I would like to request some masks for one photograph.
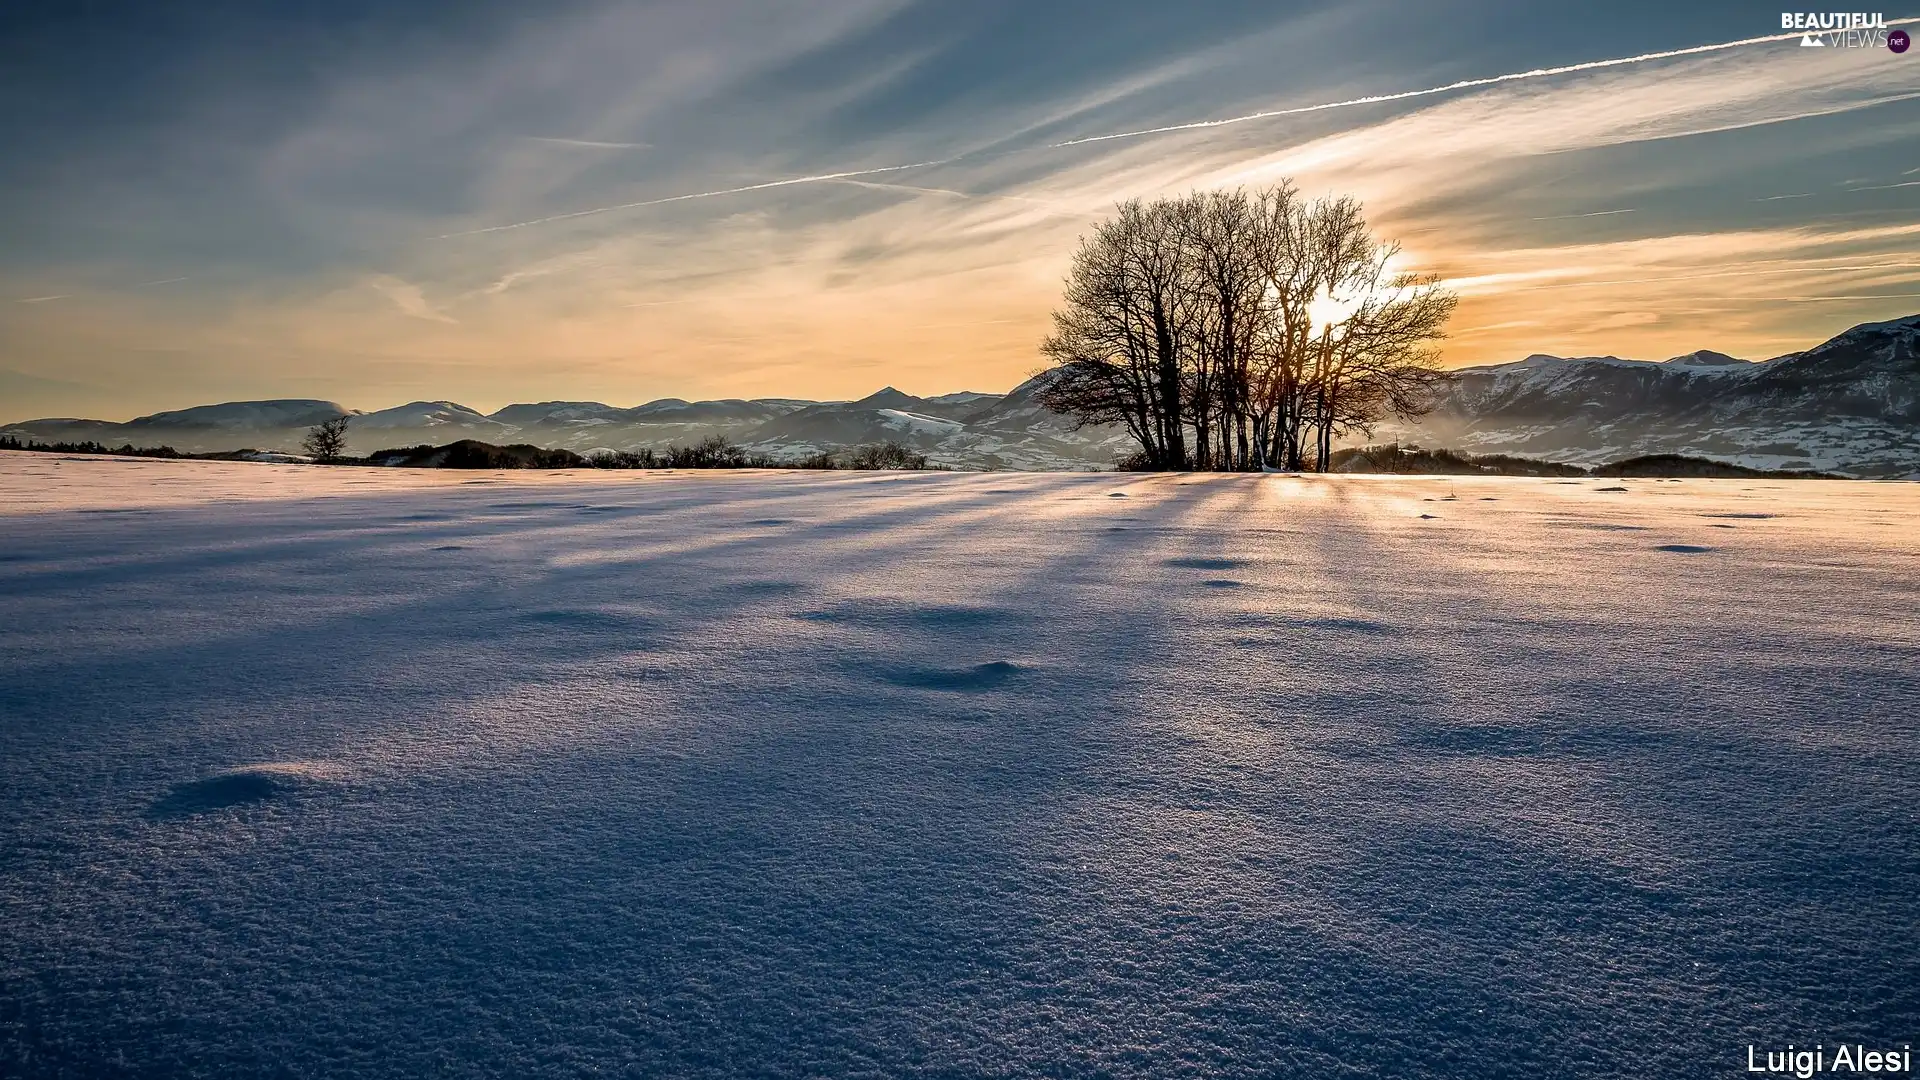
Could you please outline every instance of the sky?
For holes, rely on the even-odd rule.
[[[425,398],[490,409],[515,401],[739,397],[851,398],[889,384],[915,394],[1008,389],[1044,366],[1039,351],[1075,241],[1122,200],[1292,179],[1306,195],[1353,194],[1408,268],[1440,274],[1463,298],[1442,351],[1449,367],[1509,361],[1537,352],[1659,359],[1705,347],[1756,360],[1809,346],[1852,324],[1920,312],[1920,50],[1800,46],[1798,38],[1589,66],[1782,34],[1780,8],[1747,3],[1239,2],[1224,0],[692,0],[682,3],[77,0],[0,8],[0,421],[69,414],[112,419],[213,401],[315,396],[367,411]]]

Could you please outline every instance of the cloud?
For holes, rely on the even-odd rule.
[[[19,299],[19,303],[36,304],[45,303],[70,298],[70,294],[55,294]]]
[[[1589,322],[1584,329],[1586,333],[1595,333],[1627,327],[1642,326],[1659,322],[1662,318],[1658,313],[1645,311],[1615,313]]]
[[[652,145],[644,142],[617,142],[546,136],[526,136],[528,140],[539,143],[573,148],[615,150],[648,149]]]
[[[1817,225],[1672,231],[1636,193],[1633,207],[1538,212],[1592,197],[1590,190],[1552,181],[1565,151],[1598,152],[1735,124],[1751,130],[1820,108],[1863,109],[1883,95],[1884,67],[1797,66],[1782,72],[1770,58],[1724,53],[1665,65],[1583,73],[1558,82],[1498,86],[1328,131],[1303,131],[1254,145],[1204,130],[1083,148],[1061,159],[989,154],[925,167],[926,183],[894,183],[880,170],[737,185],[738,201],[675,197],[647,202],[670,211],[609,220],[602,214],[551,230],[488,228],[494,247],[431,244],[414,251],[403,280],[434,283],[437,308],[414,292],[412,331],[377,323],[345,335],[338,312],[247,335],[295,337],[335,351],[432,356],[476,378],[516,381],[529,394],[581,393],[608,398],[750,394],[859,396],[875,378],[931,391],[958,384],[1011,385],[1031,371],[1074,237],[1121,198],[1295,176],[1310,192],[1358,191],[1388,235],[1405,236],[1419,266],[1445,274],[1465,297],[1448,363],[1510,359],[1535,351],[1670,355],[1703,346],[1765,354],[1808,343],[1794,310],[1876,300],[1778,304],[1771,270],[1789,269],[1801,296],[1891,297],[1911,236],[1879,226],[1837,229]],[[1640,236],[1539,235],[1540,228],[1610,229],[1632,219]],[[1691,310],[1729,311],[1709,333],[1686,334]],[[1655,192],[1661,180],[1638,165],[1629,175]],[[1601,165],[1585,164],[1601,189],[1617,183]],[[516,374],[529,355],[543,358],[534,375]],[[1539,296],[1556,297],[1543,318]]]
[[[1052,145],[1060,147],[1186,131],[1216,128],[1281,117],[1297,116],[1334,109],[1395,102],[1523,81],[1701,55],[1796,39],[1802,35],[1796,33],[1763,36],[1554,67],[1534,69],[1495,76],[1462,80],[1429,88],[1371,95],[1313,105],[1261,111],[1228,118],[1190,122],[1066,140]],[[1920,18],[1888,20],[1888,25],[1920,22]]]
[[[587,3],[524,24],[485,48],[446,51],[427,60],[408,55],[388,64],[336,72],[305,122],[268,143],[254,172],[282,213],[299,221],[323,214],[357,219],[354,238],[375,248],[391,242],[395,219],[417,223],[457,208],[474,217],[546,217],[523,210],[578,198],[613,179],[668,178],[711,163],[712,155],[687,149],[703,140],[695,119],[731,88],[774,71],[897,10],[902,0],[666,0],[652,4]],[[556,153],[557,148],[596,149],[672,143],[675,154]],[[779,102],[783,109],[805,104],[806,96],[795,92]],[[566,132],[528,137],[527,131]]]
[[[402,313],[415,318],[446,323],[456,323],[455,319],[434,308],[428,303],[420,286],[392,276],[380,275],[371,279],[368,284],[390,300]]]
[[[557,214],[522,221],[443,234],[432,238],[438,240],[502,232],[637,208],[669,205],[675,203],[769,190],[797,185],[846,180],[851,178],[887,174],[947,164],[947,159],[866,169],[796,177],[719,189],[636,201]]]
[[[1636,207],[1589,212],[1559,215],[1538,216],[1528,219],[1534,221],[1569,220],[1575,219],[1603,217],[1636,212]]]
[[[1540,79],[1667,61],[1798,39],[1798,33],[1760,36],[1717,43],[1456,81],[1434,87],[1364,96],[1289,108],[1265,110],[1221,119],[1195,121],[1073,138],[1031,148],[997,151],[998,154],[1029,153],[1168,134],[1204,131],[1253,122],[1370,105],[1384,104]],[[852,178],[924,169],[963,162],[971,155],[964,153],[916,162],[788,177],[761,182],[606,205],[437,235],[434,240],[526,228],[625,210],[750,193],[795,185],[842,181]],[[1920,98],[1920,92],[1878,98],[1874,103]],[[1820,108],[1795,114],[1794,119],[1825,115],[1829,109]],[[1920,22],[1918,18],[1888,20],[1889,25]],[[1725,129],[1717,127],[1672,133],[1686,134]],[[1833,107],[1838,110],[1861,107],[1856,104]],[[1757,118],[1749,123],[1776,122]]]
[[[1309,194],[1354,193],[1415,267],[1442,274],[1464,297],[1445,362],[1464,365],[1545,351],[1665,356],[1704,346],[1761,355],[1803,346],[1851,318],[1883,317],[1914,285],[1911,234],[1891,230],[1871,199],[1829,207],[1841,161],[1852,175],[1899,175],[1918,125],[1885,105],[1916,96],[1909,71],[1888,55],[1766,47],[1787,35],[1525,71],[1491,47],[1458,58],[1506,75],[1463,82],[1384,60],[1372,71],[1301,48],[1339,34],[1286,30],[1101,63],[1032,65],[958,84],[929,102],[901,90],[953,43],[897,36],[908,6],[893,0],[774,0],[765,20],[736,0],[595,9],[545,20],[487,49],[338,78],[294,127],[263,143],[248,173],[269,195],[298,264],[276,274],[204,273],[202,285],[147,298],[88,287],[85,321],[48,308],[13,346],[164,348],[240,379],[259,369],[328,372],[333,395],[376,406],[387,396],[452,396],[481,407],[531,397],[858,396],[887,381],[919,391],[1011,386],[1033,370],[1075,239],[1123,198],[1295,178]],[[136,280],[43,267],[17,284]],[[848,64],[846,42],[883,42]]]

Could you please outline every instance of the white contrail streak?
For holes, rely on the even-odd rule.
[[[1207,129],[1273,118],[1412,99],[1513,82],[1704,54],[1751,46],[1800,39],[1803,35],[1798,32],[1748,38],[1725,42],[1459,81],[1436,87],[1368,96],[1285,109],[1269,110],[1232,117],[1081,137],[1031,149],[1054,149],[1182,131]],[[828,182],[943,165],[984,155],[964,154],[952,157],[907,164],[789,178],[767,182],[605,206],[511,223],[438,235],[432,239],[445,239],[511,230],[617,211],[805,184]],[[1920,16],[1885,20],[1888,26],[1920,22]]]
[[[1593,212],[1530,218],[1534,221],[1565,220],[1606,216],[1637,212],[1637,208],[1623,208]]]
[[[1392,102],[1518,81],[1710,53],[1755,45],[1801,39],[1803,33],[1794,32],[1643,54],[1630,57],[1602,60],[1459,81],[1441,86],[1285,109],[1263,111],[1239,116],[1078,138],[1049,145],[1054,148],[1188,130],[1212,128],[1277,117],[1297,115],[1370,104]],[[1920,17],[1885,20],[1888,26],[1920,22]]]
[[[801,184],[837,181],[858,177],[895,172],[948,163],[956,158],[938,160],[852,171],[797,177],[730,188],[644,200],[560,214],[519,222],[439,235],[433,239],[444,239],[517,229],[559,221],[622,210],[716,197]]]

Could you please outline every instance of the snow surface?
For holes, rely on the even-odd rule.
[[[0,1076],[717,1076],[1715,1076],[1741,1073],[1747,1043],[1910,1043],[1920,1017],[1920,830],[1914,797],[1920,658],[1920,487],[1894,483],[962,474],[478,473],[1,455],[0,504]]]

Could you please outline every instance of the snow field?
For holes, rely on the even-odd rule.
[[[1920,1012],[1920,831],[1912,796],[1920,721],[1920,486],[1891,483],[1025,474],[471,473],[0,455],[0,1075],[1268,1076],[1735,1075],[1749,1043],[1911,1041]]]

